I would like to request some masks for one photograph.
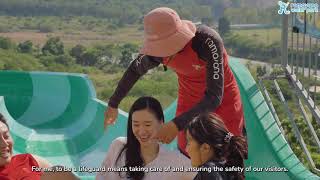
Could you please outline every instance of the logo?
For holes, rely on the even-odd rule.
[[[194,69],[198,71],[202,69],[204,67],[200,65],[192,65],[192,67],[196,68]]]
[[[279,14],[290,14],[290,11],[288,10],[287,9],[290,3],[289,2],[285,3],[281,1],[278,1],[279,8],[278,13]]]
[[[291,13],[295,13],[302,12],[306,11],[307,13],[314,12],[319,12],[319,4],[315,3],[288,3],[290,2],[285,3],[281,1],[278,1],[279,8],[278,13],[279,14],[285,14],[287,15]],[[290,8],[290,9],[287,8],[291,7]]]

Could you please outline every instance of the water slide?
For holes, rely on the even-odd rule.
[[[120,110],[120,114],[116,125],[109,127],[105,133],[103,127],[103,114],[107,105],[96,98],[95,90],[92,83],[87,76],[82,74],[39,72],[0,71],[0,111],[8,120],[11,134],[14,140],[14,153],[32,153],[46,158],[53,164],[63,165],[83,179],[94,179],[95,173],[89,171],[99,167],[112,140],[119,136],[125,136],[127,113]],[[282,134],[253,78],[245,66],[241,64],[237,58],[230,58],[230,65],[235,74],[239,85],[244,106],[249,144],[249,157],[246,161],[247,170],[246,177],[251,180],[278,179],[284,180],[289,179],[320,179],[319,177],[309,171],[299,160],[293,152]],[[173,102],[165,111],[165,117],[167,121],[174,117],[177,102]],[[171,149],[176,149],[176,141],[167,146]],[[283,167],[282,171],[273,171],[278,169]],[[272,171],[267,171],[269,166]]]

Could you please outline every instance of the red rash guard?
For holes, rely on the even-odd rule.
[[[186,140],[183,130],[186,124],[195,116],[202,112],[213,112],[221,117],[229,131],[236,135],[242,135],[242,131],[244,124],[244,119],[240,93],[237,84],[236,80],[228,64],[228,56],[221,38],[217,32],[206,26],[202,25],[197,28],[195,36],[184,48],[171,59],[166,58],[154,57],[140,54],[131,64],[123,76],[109,102],[110,107],[117,108],[121,100],[125,97],[136,81],[150,69],[156,67],[160,64],[167,66],[175,71],[178,77],[179,89],[176,116],[173,121],[180,131],[178,137],[178,144],[181,151],[185,152]]]
[[[0,167],[0,179],[7,180],[40,180],[40,177],[42,173],[41,171],[36,171],[32,169],[33,166],[39,169],[39,166],[37,162],[33,157],[31,154],[21,154],[13,156],[9,164],[3,167]]]

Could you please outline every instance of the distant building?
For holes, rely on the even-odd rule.
[[[314,92],[319,93],[320,91],[320,86],[316,86],[315,88],[315,86],[311,86],[309,89],[309,92],[314,93]]]
[[[257,29],[262,28],[260,29],[265,28],[270,28],[274,27],[274,25],[268,24],[234,24],[230,25],[230,28],[233,29]]]
[[[192,22],[196,25],[201,25],[203,23],[200,21],[196,22]]]

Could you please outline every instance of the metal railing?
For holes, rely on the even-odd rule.
[[[273,105],[268,91],[264,84],[264,81],[272,81],[272,85],[276,95],[284,108],[296,139],[300,145],[312,170],[319,173],[320,171],[315,165],[303,136],[299,127],[295,121],[295,117],[293,113],[289,108],[288,103],[283,94],[277,80],[286,79],[294,95],[295,107],[304,121],[302,121],[307,129],[313,141],[313,146],[316,146],[319,153],[320,153],[320,142],[316,131],[316,127],[320,127],[320,112],[317,105],[320,104],[320,98],[317,98],[317,94],[320,97],[320,63],[317,62],[320,60],[320,46],[319,42],[320,38],[320,27],[318,27],[318,32],[316,30],[317,22],[320,23],[320,13],[309,13],[305,12],[301,14],[293,13],[292,12],[288,15],[282,14],[281,63],[284,74],[280,76],[275,75],[267,76],[259,78],[259,85],[265,97],[267,103],[282,133],[285,135],[281,122]],[[313,0],[320,5],[320,0]],[[299,3],[307,3],[307,1],[299,1]],[[313,31],[318,33],[314,35]]]

